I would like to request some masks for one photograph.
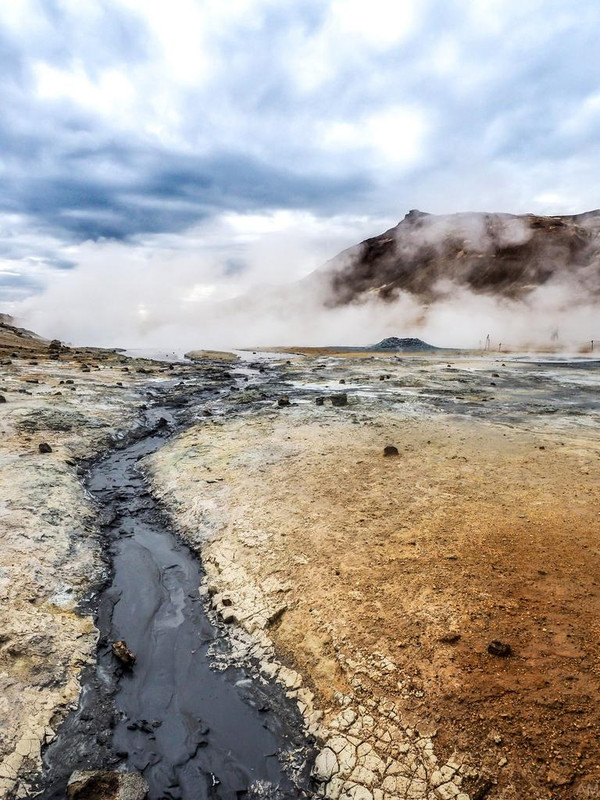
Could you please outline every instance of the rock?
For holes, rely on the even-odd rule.
[[[149,786],[140,773],[125,773],[94,771],[76,771],[70,777],[67,788],[67,800],[145,800],[149,792]]]
[[[277,404],[280,407],[286,407],[290,406],[290,400],[288,396],[283,396],[278,399]]]
[[[47,443],[43,442],[38,445],[38,449],[40,453],[45,454],[53,452],[51,446]]]
[[[332,405],[337,407],[346,406],[348,403],[347,393],[340,393],[331,395],[331,401]]]
[[[4,395],[0,395],[0,403],[5,403],[7,402],[5,397]]]
[[[489,654],[500,657],[508,657],[512,654],[512,650],[511,645],[502,642],[498,640],[494,640],[490,642],[487,649]]]
[[[54,339],[49,343],[48,347],[49,351],[60,351],[61,347],[61,344],[60,340]]]
[[[339,382],[340,384],[344,384],[346,383],[345,379],[341,379]]]
[[[136,657],[128,647],[125,641],[119,640],[112,644],[112,651],[115,656],[126,668],[131,669],[136,661]]]
[[[315,398],[315,404],[318,406],[323,406],[324,404],[325,398],[321,396],[319,396]]]
[[[397,447],[393,445],[388,445],[384,447],[384,451],[383,453],[385,457],[396,456],[400,455]]]

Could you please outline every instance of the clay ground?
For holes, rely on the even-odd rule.
[[[256,586],[271,594],[278,585],[282,609],[267,626],[279,657],[302,675],[328,720],[335,717],[340,696],[364,704],[375,719],[382,704],[391,702],[404,723],[424,736],[435,734],[435,753],[441,764],[450,756],[474,770],[465,769],[460,798],[563,798],[600,796],[599,626],[600,438],[587,417],[521,414],[533,398],[547,409],[552,389],[542,399],[536,379],[526,388],[519,370],[494,393],[505,413],[475,416],[411,404],[395,406],[352,393],[347,408],[317,407],[304,397],[287,409],[264,409],[244,417],[227,417],[193,428],[164,450],[154,468],[184,527],[196,526],[214,591],[232,593],[226,605],[236,607],[236,591],[219,565],[225,552]],[[446,378],[437,365],[419,368],[388,364],[398,385],[439,386]],[[495,639],[511,645],[511,657],[490,656],[486,648]],[[456,796],[460,788],[446,786],[446,793],[405,796]],[[307,368],[296,361],[289,367],[299,388],[298,371]],[[387,443],[398,447],[398,457],[383,457]],[[383,776],[366,784],[371,792],[382,785]],[[329,378],[348,368],[339,361]],[[524,391],[518,400],[513,390],[518,383]],[[473,392],[484,394],[483,377]],[[362,381],[374,380],[376,365]],[[356,375],[347,378],[350,386],[360,381]],[[343,797],[384,796],[349,793]]]

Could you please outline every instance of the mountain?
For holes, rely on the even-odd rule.
[[[378,236],[366,240],[342,252],[313,274],[325,288],[328,306],[339,306],[359,301],[374,294],[384,301],[391,301],[401,292],[406,292],[427,303],[442,297],[457,285],[478,293],[514,299],[522,298],[535,288],[551,282],[574,282],[590,293],[600,298],[600,210],[574,215],[559,216],[515,215],[500,213],[460,213],[448,215],[432,215],[412,209],[399,224]]]

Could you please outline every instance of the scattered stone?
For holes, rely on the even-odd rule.
[[[136,661],[136,657],[128,647],[125,641],[119,640],[112,644],[112,651],[115,656],[127,669],[131,669],[134,665]]]
[[[511,656],[512,652],[512,648],[510,644],[504,643],[498,640],[494,640],[490,642],[487,649],[489,654],[499,657],[507,657]]]
[[[337,407],[346,406],[348,403],[348,398],[346,393],[335,394],[331,395],[331,401],[332,405]]]
[[[278,399],[277,403],[279,407],[286,407],[290,406],[290,400],[288,396],[283,396]]]
[[[45,454],[53,452],[52,448],[48,443],[44,442],[39,444],[38,449],[41,454]]]
[[[140,773],[125,773],[94,771],[75,771],[70,777],[67,788],[67,800],[144,800],[150,791],[149,786]]]
[[[384,447],[384,449],[383,453],[385,457],[389,457],[398,456],[399,452],[397,447],[393,445],[388,445]]]

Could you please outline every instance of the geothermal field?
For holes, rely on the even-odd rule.
[[[2,488],[0,646],[0,795],[9,798],[279,798],[353,798],[357,800],[507,800],[600,797],[599,630],[600,362],[593,351],[577,354],[436,350],[417,340],[391,340],[377,348],[280,348],[276,351],[194,352],[184,360],[140,358],[119,351],[69,347],[34,336],[6,322],[2,324],[0,484]]]

